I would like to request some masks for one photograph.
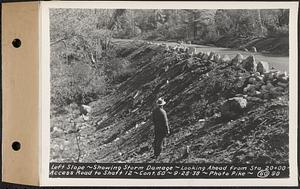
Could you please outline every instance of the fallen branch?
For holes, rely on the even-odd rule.
[[[61,42],[63,43],[66,48],[66,45],[65,40],[70,39],[68,38],[63,38],[61,39],[60,39],[54,42],[50,43],[50,46],[54,45]]]

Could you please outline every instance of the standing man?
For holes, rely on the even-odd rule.
[[[157,105],[157,106],[153,111],[152,116],[154,124],[154,134],[155,134],[153,146],[154,150],[154,156],[152,156],[156,159],[160,154],[162,149],[162,144],[164,140],[165,137],[169,134],[170,134],[170,129],[168,124],[168,120],[166,112],[163,108],[163,106],[167,103],[161,98],[159,98],[156,103]]]

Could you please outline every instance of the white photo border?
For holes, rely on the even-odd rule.
[[[40,174],[40,185],[43,186],[298,186],[298,181],[297,148],[298,104],[298,34],[297,28],[298,18],[298,2],[260,2],[256,1],[240,2],[210,1],[212,2],[180,1],[104,1],[98,2],[92,1],[88,2],[72,1],[53,1],[49,2],[40,2],[40,34],[39,38],[40,52],[40,61],[39,106],[40,110],[39,121],[40,127],[39,131],[40,141],[40,156],[39,160]],[[136,9],[221,9],[277,9],[281,8],[286,9],[290,9],[289,38],[289,72],[290,76],[289,95],[289,156],[290,178],[270,179],[205,179],[202,178],[198,179],[124,179],[116,178],[112,179],[102,178],[93,179],[79,178],[49,178],[50,146],[50,52],[50,40],[49,11],[52,8],[84,8],[89,9],[102,8],[117,9],[115,8]]]

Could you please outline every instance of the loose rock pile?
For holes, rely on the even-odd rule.
[[[208,162],[214,159],[216,163],[229,162],[233,159],[226,160],[225,154],[229,145],[233,145],[232,150],[239,149],[240,138],[227,137],[226,134],[243,123],[243,131],[237,129],[241,138],[247,139],[252,136],[255,129],[260,130],[259,124],[263,125],[264,119],[272,120],[265,111],[269,111],[265,105],[280,99],[287,99],[289,79],[287,74],[269,68],[268,62],[256,62],[254,55],[244,58],[240,53],[231,59],[226,55],[221,56],[213,52],[196,52],[196,49],[179,45],[174,47],[163,44],[147,42],[126,56],[129,62],[137,68],[137,72],[126,81],[121,84],[114,94],[115,98],[115,103],[111,105],[107,111],[95,113],[96,117],[89,122],[97,129],[92,134],[94,138],[98,138],[95,142],[93,152],[98,150],[98,152],[89,154],[84,160],[89,161],[96,160],[100,162],[150,162],[151,148],[153,137],[153,127],[151,119],[151,114],[154,103],[158,97],[163,97],[167,102],[165,108],[168,113],[172,134],[168,139],[167,147],[159,160],[169,162],[183,161],[192,162]],[[256,118],[256,113],[251,113],[252,118],[257,122],[245,121],[249,112],[257,112],[265,117]],[[276,122],[286,123],[286,112],[282,111],[277,114],[282,116]],[[258,156],[268,152],[270,156],[277,154],[263,148],[257,155]],[[225,146],[221,154],[214,150],[220,147],[218,141]],[[182,151],[190,145],[188,156],[183,156]],[[283,124],[277,124],[278,131]],[[274,133],[270,132],[268,137],[272,137]],[[95,104],[94,107],[101,106],[101,104]],[[287,154],[286,150],[280,153]]]
[[[239,77],[240,80],[246,80],[243,87],[243,93],[244,97],[239,97],[241,98],[253,100],[266,99],[270,99],[275,98],[282,95],[287,92],[288,88],[289,78],[286,72],[282,73],[276,70],[270,70],[269,62],[260,61],[257,63],[253,54],[245,58],[239,52],[232,60],[226,55],[220,56],[219,54],[212,52],[202,52],[196,53],[196,48],[187,47],[180,45],[173,47],[168,46],[164,44],[163,46],[166,52],[169,52],[185,54],[189,57],[196,57],[202,60],[212,61],[219,64],[223,63],[227,63],[234,66],[244,69],[252,75],[245,77]],[[233,117],[228,114],[236,115],[229,110],[235,111],[240,114],[241,113],[240,108],[244,109],[247,107],[242,107],[236,108],[235,104],[230,109],[231,106],[229,102],[234,103],[232,100],[228,99],[221,108],[224,116],[229,117]],[[253,47],[252,51],[256,53],[256,49],[257,48]],[[226,114],[224,110],[229,111]],[[238,93],[237,96],[241,96]]]

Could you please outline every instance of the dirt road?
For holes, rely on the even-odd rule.
[[[247,52],[234,49],[225,48],[208,46],[203,45],[187,44],[182,44],[185,46],[191,46],[195,47],[197,52],[215,52],[222,55],[227,55],[231,58],[232,58],[238,53],[242,54],[245,58],[246,57],[250,55],[254,55],[257,61],[264,61],[269,62],[271,68],[272,67],[283,72],[285,71],[289,74],[289,57],[287,56],[281,56],[269,54],[256,53],[252,52]],[[159,44],[164,43],[170,46],[174,46],[179,44],[175,42],[173,42],[153,41],[153,43],[157,43]],[[134,40],[126,39],[115,39],[115,41],[132,41]]]

